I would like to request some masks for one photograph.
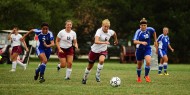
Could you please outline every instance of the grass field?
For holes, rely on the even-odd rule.
[[[87,62],[74,61],[73,65],[73,69],[71,77],[71,80],[64,80],[65,74],[65,69],[63,69],[59,72],[56,71],[57,61],[55,60],[50,62],[49,62],[46,68],[45,76],[46,82],[42,83],[33,80],[34,72],[35,68],[37,67],[38,63],[37,61],[31,61],[25,72],[20,66],[17,65],[17,71],[13,73],[8,71],[11,69],[11,65],[5,64],[0,64],[0,95],[190,95],[190,65],[178,64],[173,65],[173,64],[169,65],[169,69],[168,71],[170,75],[168,76],[158,76],[156,71],[150,71],[150,75],[152,82],[147,84],[143,78],[143,83],[136,83],[136,64],[120,64],[116,61],[109,61],[107,60],[101,73],[101,82],[97,83],[95,80],[95,74],[97,62],[91,72],[88,80],[86,85],[81,84],[81,82],[85,67],[87,66]],[[114,76],[118,76],[121,80],[121,87],[111,87],[109,84],[109,80]],[[144,69],[142,73],[144,76]]]

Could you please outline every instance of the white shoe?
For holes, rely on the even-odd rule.
[[[15,72],[16,70],[15,69],[11,69],[10,72]]]
[[[24,64],[24,70],[26,70],[27,64]]]

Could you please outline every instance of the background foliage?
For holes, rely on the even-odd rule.
[[[148,26],[155,27],[158,36],[162,33],[162,29],[165,25],[170,28],[170,35],[171,45],[174,47],[175,51],[174,53],[169,52],[169,57],[171,62],[190,62],[190,51],[188,48],[190,44],[188,44],[189,39],[188,35],[190,34],[189,29],[190,31],[190,21],[189,17],[190,13],[190,1],[186,0],[149,0],[151,1],[143,0],[126,0],[0,0],[0,29],[11,29],[13,25],[17,25],[22,29],[28,30],[31,28],[39,28],[42,22],[47,22],[50,24],[50,28],[53,32],[55,36],[60,30],[64,28],[65,22],[68,18],[74,21],[74,30],[77,32],[79,45],[81,47],[84,42],[91,40],[97,28],[101,27],[101,21],[107,17],[111,22],[111,28],[117,32],[119,39],[126,39],[131,40],[137,28],[139,28],[139,20],[143,17],[147,18],[148,22]]]

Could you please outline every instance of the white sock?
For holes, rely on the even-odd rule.
[[[97,67],[96,76],[100,76],[100,72],[103,68],[103,64],[101,65],[102,64],[98,64]]]
[[[12,64],[12,69],[15,70],[16,70],[17,61],[13,61]]]
[[[66,71],[66,78],[70,78],[71,72],[72,72],[72,68],[67,68]]]
[[[17,59],[17,64],[18,64],[23,67],[25,67],[25,64],[24,64],[18,60]]]
[[[59,69],[60,67],[60,62],[58,65]]]
[[[84,74],[83,79],[86,80],[87,79],[90,72],[91,71],[86,68]]]

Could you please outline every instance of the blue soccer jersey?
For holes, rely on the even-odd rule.
[[[47,45],[51,44],[51,41],[54,40],[54,37],[51,31],[47,31],[49,32],[47,34],[43,34],[42,31],[43,30],[36,29],[32,30],[34,31],[37,36],[38,34],[38,40],[36,50],[37,55],[39,56],[39,54],[44,53],[45,53],[45,54],[48,60],[50,56],[52,49],[51,51],[51,47],[45,47],[44,44],[44,40]]]
[[[135,34],[133,40],[135,40],[147,42],[147,45],[146,46],[141,44],[137,44],[136,47],[138,49],[143,49],[150,48],[151,37],[155,31],[155,29],[151,27],[146,27],[148,28],[144,31],[141,31],[141,29],[138,29]]]
[[[158,48],[163,50],[167,51],[168,47],[169,43],[170,44],[169,38],[166,34],[166,36],[163,34],[161,34],[161,36],[160,34],[157,40],[157,41],[159,44]]]

